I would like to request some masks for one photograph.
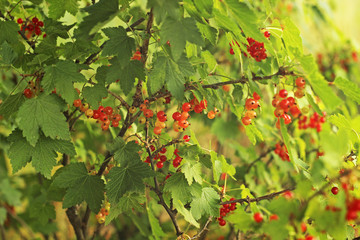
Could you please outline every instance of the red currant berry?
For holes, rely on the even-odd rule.
[[[155,133],[153,134],[160,135],[162,131],[162,128],[160,127],[155,127],[153,131]]]
[[[32,18],[32,22],[35,23],[37,23],[39,21],[37,17],[33,17],[35,18]]]
[[[104,108],[104,113],[108,115],[111,115],[113,112],[113,108],[109,106],[108,106]]]
[[[301,88],[302,86],[303,88],[306,82],[304,78],[300,77],[298,77],[295,81],[296,86],[297,86]]]
[[[219,225],[221,226],[225,226],[226,225],[226,221],[225,220],[221,218],[220,222],[219,220]]]
[[[245,126],[250,125],[252,121],[251,118],[250,118],[246,116],[242,118],[242,122]]]
[[[163,162],[159,161],[159,163],[158,161],[156,165],[157,167],[157,168],[161,169],[163,166],[164,165]]]
[[[231,49],[229,51],[231,55],[234,55],[235,54],[233,48],[229,48]]]
[[[263,215],[259,212],[258,212],[254,214],[253,217],[256,222],[259,223],[263,221]]]
[[[22,18],[18,18],[17,21],[18,24],[22,24],[23,22]]]
[[[204,109],[208,108],[207,107],[207,100],[203,99],[205,100],[200,101],[200,106]]]
[[[40,20],[37,24],[39,27],[43,27],[44,25],[45,24],[41,21]]]
[[[183,139],[185,142],[189,142],[190,140],[190,136],[186,135],[183,137]]]
[[[156,149],[154,145],[150,145],[150,149],[152,152],[156,150],[154,149]]]
[[[265,37],[268,38],[269,38],[271,34],[270,33],[269,31],[265,31],[264,34]]]
[[[161,155],[159,159],[160,159],[161,162],[165,162],[167,159],[168,158],[164,155]]]
[[[182,110],[185,112],[189,112],[191,108],[191,104],[187,102],[182,105]]]
[[[261,99],[260,95],[259,95],[255,92],[254,91],[253,96],[254,100],[260,100]]]
[[[201,113],[203,110],[204,109],[200,106],[202,105],[195,105],[194,109],[195,113]]]
[[[282,98],[286,98],[288,94],[287,90],[283,89],[279,91],[279,96]]]
[[[167,150],[164,146],[160,151],[161,154],[165,154]]]
[[[26,98],[30,99],[33,95],[33,93],[31,89],[28,88],[24,90],[23,93]]]
[[[164,116],[166,116],[165,112],[163,111],[159,111],[157,114],[157,118],[160,119],[160,118],[164,118]]]
[[[278,215],[274,214],[273,214],[271,215],[270,215],[269,219],[270,221],[274,220],[278,220],[279,219]]]
[[[179,112],[174,112],[172,116],[172,117],[175,121],[179,121],[181,118],[182,114]]]
[[[335,195],[337,195],[339,191],[338,187],[333,187],[331,190],[331,192]]]

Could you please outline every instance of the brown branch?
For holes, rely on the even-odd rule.
[[[278,192],[276,192],[270,193],[270,194],[255,198],[251,198],[247,197],[248,198],[237,199],[229,201],[221,202],[220,205],[235,203],[239,203],[241,204],[245,203],[258,202],[264,200],[270,200],[277,196],[282,194],[288,191],[291,191],[295,189],[296,188],[289,188],[287,189],[282,190]]]
[[[120,96],[116,94],[109,90],[107,90],[110,95],[111,95],[120,101],[123,106],[125,106],[125,107],[128,111],[130,107],[128,103]]]
[[[212,216],[210,216],[205,224],[201,230],[191,238],[189,239],[191,240],[199,238],[210,229],[207,228],[208,226],[212,221]]]
[[[153,190],[157,195],[159,199],[159,201],[158,203],[163,206],[166,211],[171,219],[172,222],[174,226],[176,233],[177,237],[178,236],[182,235],[183,232],[181,231],[176,219],[176,215],[174,211],[169,208],[169,207],[164,200],[162,191],[160,189],[158,181],[156,175],[155,175],[153,179],[154,179],[154,183],[155,187]],[[151,153],[150,147],[148,141],[148,120],[145,124],[145,130],[144,128],[145,134],[145,147],[149,157],[152,170],[155,171],[155,169],[153,159],[154,154],[153,156]]]
[[[71,207],[66,210],[66,212],[67,216],[70,222],[74,229],[77,240],[84,240],[85,238],[82,228],[82,225],[81,220],[77,214],[76,207],[74,206]]]
[[[247,169],[246,173],[248,173],[253,165],[257,162],[261,160],[261,159],[265,157],[276,148],[269,148],[268,150],[262,153],[259,157],[249,164],[248,168]]]
[[[219,87],[230,84],[237,84],[239,83],[244,84],[250,81],[250,80],[254,81],[267,80],[271,79],[276,76],[283,76],[288,75],[295,76],[296,74],[292,71],[288,71],[287,69],[283,68],[279,68],[279,71],[274,74],[266,76],[253,76],[253,78],[242,77],[239,79],[233,79],[231,78],[226,76],[215,74],[209,74],[212,75],[219,76],[227,78],[232,79],[228,81],[202,85],[202,88],[218,89]],[[170,97],[172,93],[168,92],[162,92],[158,91],[158,92],[152,95],[152,96],[146,99],[150,102],[153,102],[160,98],[165,97]],[[185,88],[184,92],[191,90],[195,90],[197,86],[195,85],[189,85]]]

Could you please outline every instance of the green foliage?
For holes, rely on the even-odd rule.
[[[23,135],[29,143],[33,146],[37,143],[40,137],[40,128],[45,136],[54,139],[59,138],[65,140],[69,140],[69,134],[68,125],[65,118],[61,112],[63,105],[62,101],[58,97],[54,95],[43,95],[39,97],[27,100],[23,103],[19,109],[18,113],[19,121],[19,128],[23,131]]]
[[[355,205],[350,202],[359,200],[357,159],[360,148],[359,86],[360,73],[355,41],[346,37],[336,19],[336,4],[325,1],[321,3],[304,1],[173,0],[98,0],[32,0],[28,1],[0,0],[0,233],[5,229],[5,238],[15,238],[21,233],[22,238],[75,238],[165,239],[186,238],[231,239],[235,233],[245,239],[303,239],[312,236],[316,239],[352,239],[358,237],[358,219],[349,220]],[[64,221],[64,211],[75,233],[62,233]],[[262,213],[263,219],[259,223],[254,220],[254,213]],[[224,204],[234,198],[243,204]],[[288,92],[287,98],[279,95],[282,88]],[[332,194],[332,187],[338,187],[339,194]],[[109,226],[105,237],[102,223]],[[307,231],[301,230],[301,224],[306,223]],[[299,81],[299,77],[305,78],[305,86]],[[58,201],[66,211],[58,210]],[[308,17],[315,25],[308,24]]]
[[[63,208],[68,208],[77,204],[81,204],[85,200],[91,210],[96,213],[100,211],[101,204],[104,199],[104,193],[105,185],[102,179],[98,176],[89,175],[84,163],[74,163],[64,167],[64,168],[59,175],[55,178],[54,182],[55,186],[62,188],[67,188],[63,203]]]

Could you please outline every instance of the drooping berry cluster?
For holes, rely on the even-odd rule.
[[[203,110],[207,108],[207,100],[203,100],[199,102],[196,98],[194,98],[189,102],[185,102],[182,106],[182,112],[174,112],[172,116],[172,117],[175,121],[173,125],[173,129],[177,132],[181,132],[185,130],[190,124],[188,121],[189,116],[190,118],[189,112],[194,111],[195,113],[199,113],[203,112]]]
[[[173,159],[173,164],[174,168],[175,168],[179,167],[180,163],[181,165],[182,157],[180,157],[178,153],[179,153],[179,150],[176,148],[174,151],[174,155],[176,156],[174,160]]]
[[[106,202],[104,206],[99,212],[96,216],[96,218],[99,224],[103,224],[105,222],[106,216],[110,215],[109,214],[110,208],[110,203],[108,202]]]
[[[248,125],[251,124],[252,120],[253,119],[257,117],[257,115],[255,111],[253,111],[259,107],[260,107],[259,101],[261,98],[255,91],[253,94],[253,98],[248,98],[245,103],[245,107],[246,111],[243,117],[242,118],[242,122],[244,125]]]
[[[87,103],[82,103],[81,99],[76,99],[73,104],[75,107],[80,108],[80,109],[88,118],[92,118],[97,120],[97,123],[101,124],[101,127],[104,131],[109,129],[111,123],[113,128],[114,127],[118,127],[119,126],[119,122],[121,119],[121,115],[117,113],[114,112],[112,107],[108,106],[107,107],[101,106],[96,110],[89,108],[89,104]]]
[[[320,116],[317,112],[313,112],[315,113],[310,117],[308,123],[307,120],[308,120],[307,116],[304,116],[300,117],[298,124],[298,129],[305,129],[310,128],[315,129],[318,131],[316,132],[321,132],[322,128],[322,124],[325,123],[326,119],[325,120],[326,114],[327,113],[323,112],[323,116]]]
[[[277,143],[275,146],[275,151],[274,149],[275,154],[276,154],[284,161],[289,161],[290,163],[290,160],[288,152],[286,147],[285,144],[283,144]]]
[[[224,204],[220,209],[220,217],[216,220],[218,220],[220,226],[224,226],[226,225],[226,221],[223,219],[226,215],[232,211],[236,210],[236,202],[229,204]],[[230,201],[235,200],[235,198],[231,198]]]
[[[347,211],[346,218],[348,221],[352,220],[356,220],[358,216],[358,212],[360,211],[360,199],[354,198],[352,200],[348,200],[348,197],[347,200],[347,204],[346,202],[347,207]]]
[[[280,118],[283,118],[285,124],[290,124],[292,121],[292,117],[287,113],[290,113],[293,117],[294,118],[298,118],[301,113],[301,112],[297,105],[296,100],[294,97],[288,97],[288,91],[285,89],[281,89],[278,94],[275,95],[272,101],[272,105],[276,108],[274,112],[275,117],[278,119],[276,125],[277,128],[280,129]]]
[[[294,96],[297,98],[301,98],[305,95],[304,91],[306,83],[305,79],[303,77],[299,77],[295,80],[296,90],[294,92]]]
[[[38,17],[34,17],[30,20],[32,21],[26,19],[24,23],[24,20],[21,18],[17,19],[17,23],[20,24],[21,24],[21,31],[25,31],[25,34],[28,39],[32,37],[33,35],[37,35],[38,36],[42,34],[42,32],[41,28],[44,27],[44,23],[37,18]],[[43,37],[46,37],[46,34],[44,34]]]
[[[164,146],[154,157],[154,161],[159,161],[156,163],[156,167],[159,169],[163,168],[164,164],[167,160],[167,157],[163,154],[165,154],[167,150]],[[154,152],[156,149],[154,145],[150,145],[150,148],[151,152]],[[148,156],[145,161],[145,162],[150,164],[150,157]]]
[[[28,81],[27,88],[24,89],[23,94],[25,97],[29,99],[33,97],[39,93],[39,92],[43,92],[43,88],[38,85],[40,84],[36,84],[33,80],[29,80],[31,81]]]
[[[267,58],[266,50],[264,47],[264,43],[259,42],[255,40],[252,38],[248,37],[247,39],[248,43],[247,50],[250,55],[258,62]]]

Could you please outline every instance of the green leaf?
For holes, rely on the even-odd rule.
[[[256,125],[251,124],[246,126],[245,125],[246,135],[247,135],[249,139],[252,143],[254,145],[256,144],[257,140],[261,142],[265,140],[264,139],[261,132],[254,126]]]
[[[147,208],[148,217],[152,231],[153,237],[154,235],[155,239],[163,239],[161,238],[165,236],[165,234],[162,229],[160,225],[159,221],[154,215],[151,209]]]
[[[114,219],[123,213],[127,213],[133,209],[134,209],[140,212],[143,210],[143,205],[145,201],[146,200],[144,196],[137,194],[139,193],[129,192],[131,193],[127,193],[120,198],[118,203],[111,207],[109,215],[106,218],[105,225],[107,225]]]
[[[73,86],[73,82],[85,82],[86,80],[85,76],[81,74],[78,70],[78,66],[74,63],[70,61],[58,61],[56,65],[45,67],[45,73],[44,77],[42,81],[42,85],[45,91],[50,92],[55,88],[56,88],[57,93],[61,95],[61,96],[67,103],[71,105],[77,96],[77,94]]]
[[[226,3],[229,7],[232,13],[232,15],[236,20],[239,25],[244,32],[247,37],[251,37],[257,40],[258,41],[264,42],[266,41],[265,37],[261,33],[257,24],[258,20],[257,16],[255,14],[252,9],[249,8],[246,4],[247,3],[240,2],[237,0],[227,0]]]
[[[4,178],[0,183],[0,198],[8,204],[13,206],[17,206],[21,205],[21,192],[16,189],[13,187],[12,187],[8,178]]]
[[[306,55],[308,56],[304,56],[299,59],[302,66],[305,72],[306,78],[308,80],[312,87],[314,91],[321,99],[324,103],[327,108],[331,111],[335,109],[337,107],[342,103],[341,99],[335,95],[335,94],[332,90],[328,85],[328,83],[324,78],[319,72],[317,65],[312,55]]]
[[[218,37],[218,30],[212,27],[207,24],[202,24],[198,22],[197,21],[197,26],[204,39],[208,39],[211,44],[216,45],[216,44]]]
[[[179,5],[178,1],[157,0],[156,0],[148,0],[148,8],[153,8],[155,19],[159,26],[161,22],[165,20],[166,16],[169,16],[173,18],[177,18],[180,17]]]
[[[300,34],[300,32],[296,25],[289,19],[291,18],[286,18],[283,22],[284,26],[283,35],[282,37],[284,41],[286,47],[289,52],[293,54],[293,56],[299,56],[303,55],[303,51],[302,40]]]
[[[153,172],[147,164],[138,159],[139,160],[128,161],[126,165],[118,167],[115,167],[111,169],[108,175],[109,180],[106,187],[107,191],[107,195],[111,203],[115,203],[127,192],[132,191],[136,192],[140,192],[144,191],[143,179],[149,177],[153,176]]]
[[[199,31],[197,27],[196,28],[196,23],[194,19],[190,18],[178,19],[174,19],[170,17],[167,17],[164,22],[161,28],[160,37],[163,44],[164,44],[168,41],[170,42],[171,46],[172,55],[175,61],[179,60],[184,50],[187,41],[199,45],[203,45],[203,40]]]
[[[151,72],[149,78],[149,83],[151,92],[154,93],[157,91],[166,83],[170,92],[171,92],[173,96],[180,100],[184,97],[184,88],[185,78],[193,74],[194,72],[193,68],[186,57],[182,57],[176,62],[169,58],[162,56],[155,60],[154,68]]]
[[[72,60],[79,59],[85,61],[85,59],[90,55],[88,54],[93,54],[99,51],[101,49],[95,45],[91,42],[80,39],[78,39],[74,42],[69,42],[60,45],[60,53],[67,59]]]
[[[237,209],[227,216],[226,220],[230,223],[234,225],[236,229],[240,229],[245,232],[250,229],[252,222],[253,224],[253,219],[251,214],[245,212],[243,208],[241,207],[237,207]]]
[[[28,141],[23,137],[20,131],[16,130],[9,136],[9,139],[12,143],[9,149],[9,156],[12,167],[14,173],[21,169],[23,167],[29,162],[32,161],[32,164],[38,172],[42,173],[45,177],[50,178],[52,169],[56,164],[56,159],[58,156],[56,152],[65,153],[72,156],[76,154],[73,144],[70,142],[62,140],[55,140],[42,136],[40,138],[37,142],[35,146],[30,145]]]
[[[109,40],[105,43],[102,53],[103,56],[111,56],[115,55],[118,56],[119,62],[120,60],[121,65],[128,63],[133,54],[133,49],[134,51],[136,47],[135,44],[135,40],[132,38],[127,36],[127,33],[124,28],[120,27],[116,27],[118,28],[109,28],[103,29],[103,31],[108,38],[109,36]]]
[[[9,64],[9,65],[13,63],[17,59],[18,55],[14,50],[13,47],[6,42],[5,42],[1,45],[1,49],[0,54],[2,58],[2,62],[6,63],[4,64]]]
[[[41,225],[45,225],[48,223],[49,219],[54,219],[56,218],[56,214],[54,205],[47,201],[45,195],[41,195],[34,200],[30,202],[31,208],[29,209],[30,211],[30,216],[31,218],[35,218]]]
[[[202,164],[198,162],[194,164],[190,162],[185,162],[187,163],[183,164],[181,169],[184,174],[186,179],[187,179],[189,185],[191,185],[193,182],[194,181],[200,184],[202,184],[202,178],[201,173],[202,175],[201,167],[202,169]]]
[[[89,175],[84,163],[73,163],[68,165],[64,167],[54,181],[54,184],[62,188],[67,188],[63,203],[63,208],[68,208],[77,204],[79,204],[85,200],[89,207],[94,213],[98,213],[101,207],[102,202],[104,199],[105,184],[104,183],[100,176],[93,175]]]
[[[95,4],[90,6],[82,9],[90,14],[83,19],[83,20],[80,24],[76,35],[81,38],[83,37],[87,38],[89,34],[90,36],[98,32],[103,26],[114,18],[118,14],[119,8],[119,0],[100,0]]]
[[[49,10],[49,15],[51,18],[58,19],[64,16],[66,11],[70,13],[75,16],[78,11],[78,6],[77,1],[79,0],[49,0],[46,2],[50,3]]]
[[[39,138],[39,130],[41,129],[46,136],[54,139],[58,138],[66,140],[70,139],[68,125],[64,116],[61,111],[61,107],[59,104],[59,100],[57,96],[53,95],[41,95],[41,96],[27,100],[22,105],[19,109],[18,115],[19,119],[19,128],[23,131],[23,135],[32,146],[35,146]]]
[[[176,201],[178,200],[184,203],[190,202],[192,194],[191,196],[191,194],[190,187],[187,180],[186,181],[185,175],[179,172],[174,174],[169,178],[167,179],[164,187],[164,191],[171,192],[172,198]]]
[[[360,89],[357,84],[345,78],[341,77],[336,77],[335,81],[334,82],[337,87],[343,91],[346,96],[360,104]]]
[[[202,189],[202,193],[200,198],[194,198],[194,199],[191,204],[191,212],[195,219],[197,220],[201,218],[204,214],[206,214],[210,216],[218,216],[219,214],[219,203],[220,199],[219,195],[213,188],[207,187]]]
[[[337,114],[331,115],[328,119],[328,121],[335,125],[339,128],[342,128],[350,130],[352,129],[350,122],[345,118],[345,116],[339,113]]]
[[[137,78],[143,80],[145,79],[145,76],[143,64],[139,61],[135,60],[129,61],[126,65],[122,65],[117,56],[110,61],[111,65],[108,69],[106,75],[106,82],[109,83],[116,82],[114,81],[121,80],[119,81],[122,91],[127,95],[134,87],[135,82],[135,78]]]
[[[198,222],[197,223],[190,211],[185,208],[183,204],[180,200],[176,200],[174,199],[173,203],[175,208],[180,214],[184,216],[185,220],[193,225],[197,228],[201,227],[200,226]]]
[[[114,141],[114,143],[109,146],[108,149],[113,155],[114,153],[114,160],[118,162],[119,164],[124,165],[128,164],[130,162],[136,161],[140,159],[139,156],[138,152],[141,150],[141,146],[133,141],[132,141],[125,143],[125,142],[121,137],[117,137]]]
[[[7,212],[5,208],[4,207],[0,207],[0,225],[3,225],[7,217]]]
[[[197,0],[193,2],[200,13],[201,12],[204,17],[206,18],[210,18],[212,13],[213,7],[213,0]]]
[[[299,171],[298,166],[298,165],[296,162],[297,158],[298,159],[296,155],[295,155],[296,153],[293,154],[292,147],[290,142],[290,138],[288,134],[286,126],[283,118],[280,118],[280,128],[282,136],[283,137],[284,143],[288,151],[289,157],[295,168],[297,172]]]
[[[0,115],[4,116],[5,118],[9,117],[16,112],[17,112],[21,105],[24,103],[25,99],[23,93],[19,92],[19,93],[12,95],[9,96],[0,106]]]
[[[0,21],[0,33],[1,31],[0,38],[0,42],[1,46],[6,40],[9,43],[16,43],[19,41],[19,37],[18,31],[20,30],[18,25],[14,22],[16,21]]]
[[[96,108],[98,107],[103,98],[108,96],[108,94],[107,90],[103,84],[99,83],[97,84],[96,84],[92,87],[87,87],[83,88],[82,93],[83,97],[85,98],[86,102],[88,102],[91,107]]]

